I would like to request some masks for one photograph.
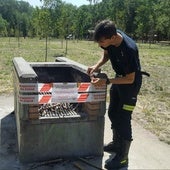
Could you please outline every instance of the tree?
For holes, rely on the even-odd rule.
[[[22,27],[20,27],[22,34],[27,35],[28,27],[29,27],[29,23],[28,21],[31,17],[31,16],[33,9],[29,4],[29,3],[23,1],[9,0],[0,0],[0,14],[1,14],[3,19],[5,19],[8,23],[8,29],[7,27],[8,35],[11,36],[15,36],[15,34],[18,34],[19,30],[19,26],[22,22]]]
[[[138,36],[139,37],[146,40],[148,39],[148,35],[151,27],[150,26],[150,17],[149,17],[151,13],[150,11],[152,10],[151,8],[153,7],[149,6],[148,0],[140,0],[140,5],[137,7],[136,12],[135,23],[137,26],[137,27],[136,31],[135,31]]]
[[[94,5],[95,4],[99,2],[101,0],[87,0],[90,4],[91,6],[93,2]]]
[[[40,8],[34,8],[30,6],[28,2],[13,0],[0,0],[1,28],[4,27],[4,19],[7,23],[6,28],[9,36],[35,36],[44,37],[46,33],[44,32],[47,26],[43,27],[40,23],[42,19],[45,20],[45,16],[49,19],[48,28],[50,28],[48,35],[55,37],[64,37],[70,33],[76,34],[80,38],[86,38],[88,30],[93,30],[96,24],[100,21],[104,19],[109,19],[113,20],[118,28],[135,37],[136,38],[141,38],[146,40],[153,39],[154,35],[158,35],[159,39],[170,39],[170,19],[169,15],[170,11],[170,0],[88,0],[90,5],[83,5],[79,7],[73,6],[72,4],[68,4],[61,0],[40,0],[43,2],[43,6]]]
[[[84,5],[80,7],[79,7],[77,11],[76,20],[76,32],[77,36],[81,39],[83,38],[87,38],[88,30],[93,27],[91,8],[89,8],[89,6]]]
[[[130,35],[135,37],[135,32],[133,31],[135,31],[137,26],[136,25],[134,21],[135,21],[135,18],[137,14],[136,13],[136,9],[137,9],[139,5],[139,1],[133,0],[125,0],[124,6],[125,8],[124,7],[125,13],[125,32],[129,34],[132,34]]]
[[[156,26],[156,34],[158,35],[158,39],[166,39],[170,40],[170,15],[169,17],[170,13],[170,1],[163,0],[159,0],[157,4],[155,4],[155,8],[156,22],[157,23]]]
[[[75,24],[77,23],[75,23],[76,17],[76,11],[77,11],[76,7],[70,4],[66,4],[62,3],[64,4],[61,7],[61,14],[58,18],[57,27],[59,31],[59,35],[61,38],[69,36],[67,35],[70,34],[75,34],[76,32],[76,28]]]
[[[1,15],[0,16],[0,36],[7,36],[7,29],[8,25],[7,21],[3,19]]]

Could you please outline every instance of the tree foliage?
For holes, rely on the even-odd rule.
[[[0,36],[7,36],[7,29],[8,25],[7,21],[3,19],[1,15],[0,16]]]
[[[44,6],[32,8],[27,2],[14,0],[0,0],[0,36],[17,36],[19,33],[19,36],[37,36],[41,37],[50,36],[61,38],[67,37],[69,34],[73,34],[78,38],[86,38],[88,35],[88,30],[92,30],[98,22],[104,19],[110,19],[114,21],[118,28],[126,32],[135,38],[147,40],[152,39],[156,36],[158,40],[170,40],[170,0],[87,0],[89,3],[89,5],[83,5],[79,7],[67,3],[61,0],[41,0]]]

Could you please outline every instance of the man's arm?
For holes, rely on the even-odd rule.
[[[108,80],[109,80],[110,84],[132,84],[134,82],[135,78],[135,72],[131,73],[126,75],[127,76],[121,77],[120,77],[106,80],[107,79],[93,78],[91,82],[91,83],[95,84],[97,86],[103,85],[103,84],[107,83]]]
[[[97,62],[96,67],[99,68],[103,65],[109,60],[108,53],[105,49],[104,52],[104,53],[100,60]]]
[[[96,71],[109,60],[108,53],[105,49],[104,51],[104,54],[103,55],[100,59],[95,65],[88,68],[87,72],[89,75],[94,74],[92,73]]]
[[[132,84],[134,82],[135,78],[135,72],[131,73],[125,75],[127,76],[122,77],[118,77],[113,79],[109,79],[110,83],[115,84]]]

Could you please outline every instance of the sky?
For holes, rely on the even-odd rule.
[[[79,6],[83,5],[87,5],[90,3],[86,0],[62,0],[63,2],[70,3],[79,7]],[[41,0],[22,0],[25,1],[29,2],[29,4],[35,7],[36,6],[40,6],[43,4],[39,1]]]

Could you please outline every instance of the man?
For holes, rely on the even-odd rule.
[[[111,128],[113,132],[113,141],[104,147],[104,151],[111,152],[116,152],[116,156],[110,161],[105,164],[105,168],[110,169],[116,169],[128,166],[128,154],[132,138],[131,119],[131,115],[133,111],[136,104],[137,98],[142,82],[142,76],[140,63],[138,53],[138,49],[135,43],[131,38],[121,31],[117,30],[113,22],[109,20],[104,20],[96,26],[94,35],[94,39],[104,51],[104,54],[101,58],[95,65],[88,68],[87,72],[92,78],[91,82],[95,85],[99,85],[104,83],[111,84],[110,93],[110,102],[108,110],[108,115],[110,119],[111,123]],[[112,67],[116,74],[115,78],[111,78],[106,80],[94,77],[93,73],[98,70],[101,66],[105,64],[109,60],[110,60]]]

